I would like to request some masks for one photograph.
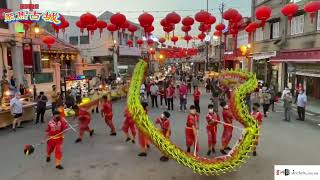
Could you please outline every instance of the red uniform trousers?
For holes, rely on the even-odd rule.
[[[131,135],[132,133],[133,138],[135,138],[136,134],[135,124],[132,122],[125,122],[122,129],[125,134],[128,134],[129,132],[129,128],[131,131]]]
[[[58,137],[60,138],[52,139],[48,140],[47,143],[47,157],[50,157],[52,152],[55,151],[55,158],[57,162],[57,164],[59,164],[62,158],[62,151],[63,141],[63,137]]]
[[[113,119],[112,121],[113,117],[112,115],[105,115],[105,123],[110,127],[111,131],[112,132],[116,132],[115,127],[113,123]]]
[[[222,137],[222,147],[224,150],[227,146],[228,147],[229,144],[232,137],[233,127],[232,127],[225,125],[224,126]]]
[[[194,146],[195,142],[195,135],[192,128],[190,127],[186,127],[185,129],[186,143],[187,147],[192,148],[190,147]],[[196,149],[196,153],[198,156],[199,148],[199,144],[197,140]]]
[[[147,137],[148,136],[145,136],[139,129],[138,134],[140,147],[143,149],[146,149],[147,147],[148,144],[149,146],[149,141]]]
[[[208,141],[208,147],[212,147],[210,146],[214,147],[216,145],[217,139],[217,126],[215,125],[207,125],[207,129]]]
[[[79,126],[79,135],[82,140],[84,134],[86,131],[89,132],[92,130],[89,128],[89,123],[91,122],[87,123],[81,123]]]

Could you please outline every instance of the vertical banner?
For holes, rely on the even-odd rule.
[[[33,64],[33,55],[32,44],[28,43],[23,43],[23,59],[24,67],[27,68],[32,68]]]

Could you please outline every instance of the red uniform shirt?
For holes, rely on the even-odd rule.
[[[217,126],[218,122],[220,122],[220,118],[217,113],[209,113],[206,115],[206,119],[209,126]]]
[[[232,124],[233,115],[232,114],[230,110],[231,109],[223,109],[222,115],[223,117],[224,122],[230,124]]]
[[[174,89],[172,87],[168,87],[166,90],[166,97],[169,98],[173,98],[174,94]]]
[[[169,119],[163,119],[159,117],[158,119],[157,117],[156,124],[160,124],[160,126],[162,130],[162,132],[167,132],[167,129],[168,131],[170,127],[170,123]]]
[[[259,124],[262,124],[263,118],[263,114],[262,113],[258,111],[259,112],[252,112],[251,115],[257,120]]]
[[[186,87],[183,83],[182,85],[180,85],[179,89],[179,93],[180,97],[182,97],[186,98],[187,92],[188,91],[187,86]]]
[[[199,101],[200,100],[201,92],[198,90],[197,90],[193,93],[194,99],[194,101]]]
[[[166,94],[164,89],[162,87],[159,91],[159,93],[161,97],[165,97]]]
[[[186,126],[191,128],[191,127],[195,126],[193,127],[198,128],[199,119],[199,115],[198,114],[194,114],[193,116],[193,114],[189,114],[187,117],[187,121]]]
[[[61,137],[60,135],[54,138],[64,137],[63,136],[62,132],[66,129],[67,129],[68,126],[64,119],[63,119],[59,121],[57,121],[57,122],[52,119],[48,122],[48,125],[46,131],[49,137],[50,136],[54,136],[61,133]]]
[[[78,117],[79,116],[78,118],[81,124],[89,124],[91,119],[91,115],[90,113],[85,110],[87,109],[81,108],[79,109],[79,113]]]
[[[106,117],[107,116],[112,116],[113,115],[112,110],[112,105],[111,101],[104,101],[102,106],[102,110]]]

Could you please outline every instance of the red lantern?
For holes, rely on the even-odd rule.
[[[210,25],[206,24],[200,24],[199,29],[198,27],[199,31],[203,32],[207,32],[210,28]]]
[[[154,31],[154,26],[150,25],[152,26],[148,26],[144,27],[144,31],[148,33],[150,33]]]
[[[308,13],[309,13],[309,15],[311,19],[311,23],[313,23],[313,18],[314,20],[315,15],[320,9],[320,1],[312,1],[307,3],[306,3],[304,7],[304,11]]]
[[[261,20],[261,24],[262,28],[264,28],[266,21],[271,17],[272,9],[270,7],[263,5],[259,7],[256,10],[255,15],[256,13],[256,18],[259,20]]]
[[[245,29],[246,31],[250,33],[255,31],[256,29],[260,27],[260,24],[256,22],[251,22]]]
[[[222,33],[221,31],[216,31],[212,34],[217,37],[221,37]]]
[[[211,15],[211,14],[206,11],[201,10],[201,11],[195,14],[195,19],[197,22],[204,23],[207,21],[208,21],[208,20]]]
[[[60,30],[59,26],[55,24],[51,24],[52,27],[57,35],[58,36]]]
[[[238,33],[238,29],[230,29],[230,34],[234,37],[236,37]]]
[[[165,18],[168,23],[171,24],[178,24],[181,20],[180,14],[179,16],[176,12],[171,12],[173,13],[169,13],[166,17],[167,18]]]
[[[69,26],[69,22],[65,20],[60,22],[62,23],[59,25],[58,26],[60,30],[61,28],[63,33],[64,33],[66,28],[70,27]]]
[[[48,47],[50,49],[52,45],[56,42],[56,39],[54,37],[50,36],[47,35],[47,36],[42,37],[42,42],[46,44]]]
[[[152,39],[149,39],[148,38],[147,43],[149,46],[153,46],[154,42]]]
[[[148,52],[152,55],[156,54],[155,53],[155,49],[154,51],[153,49]]]
[[[29,20],[23,20],[25,21],[21,21],[19,22],[23,24],[23,27],[24,29],[26,33],[33,22]]]
[[[223,19],[230,21],[231,20],[235,18],[239,13],[236,9],[231,8],[229,9],[223,13]]]
[[[107,23],[105,21],[101,20],[97,21],[96,24],[97,28],[99,28],[100,38],[103,31],[103,29],[107,27]]]
[[[130,24],[128,21],[124,21],[126,22],[124,23],[119,27],[121,28],[123,32],[127,29],[129,28]]]
[[[283,15],[288,17],[289,21],[291,22],[291,21],[293,17],[297,12],[299,8],[299,6],[297,4],[293,3],[288,3],[290,4],[286,4],[281,10],[281,11]]]
[[[96,24],[92,24],[94,25],[88,25],[87,28],[88,34],[90,31],[91,35],[94,35],[94,31],[98,29],[97,28]]]
[[[242,15],[239,13],[237,14],[232,18],[230,20],[231,23],[237,23],[241,21],[242,19]]]
[[[131,36],[133,36],[135,31],[139,30],[138,29],[135,25],[130,24],[128,28],[128,31],[131,32]]]
[[[108,32],[109,30],[113,38],[113,33],[118,30],[117,26],[113,24],[111,24],[111,23],[107,25]]]
[[[125,15],[122,14],[118,12],[119,13],[113,14],[110,18],[110,22],[115,25],[119,28],[126,22],[126,18]]]
[[[161,26],[166,27],[170,26],[170,22],[169,24],[165,18],[160,21]]]
[[[216,19],[212,14],[205,23],[206,24],[211,25],[215,23],[216,21]]]
[[[192,17],[188,16],[184,18],[183,17],[182,24],[185,26],[192,26],[194,23],[194,19]]]
[[[154,17],[150,14],[146,12],[144,12],[144,13],[140,15],[138,19],[140,23],[141,26],[143,27],[147,26],[151,26],[154,20]]]
[[[184,38],[185,41],[187,41],[187,45],[191,39],[192,41],[192,36],[188,35],[185,35]]]
[[[178,40],[178,37],[177,36],[173,36],[172,38],[171,36],[171,40],[174,44],[175,45]]]
[[[169,27],[164,27],[163,30],[167,33],[169,33],[174,30],[173,26],[167,26]]]
[[[97,21],[97,17],[94,15],[90,13],[86,13],[80,16],[80,20],[85,26],[90,25],[92,25],[96,23]]]
[[[166,39],[164,38],[160,38],[159,41],[162,45],[165,43]]]
[[[84,32],[84,28],[86,28],[86,26],[82,21],[78,20],[76,23],[76,25],[80,30],[81,34],[82,33]]]
[[[187,34],[188,34],[189,31],[191,31],[191,26],[183,26],[182,25],[181,30]]]
[[[142,39],[139,39],[135,42],[137,43],[140,48],[143,43],[144,43]]]
[[[221,23],[215,26],[217,27],[215,29],[218,31],[223,31],[225,29],[225,25]]]
[[[198,37],[202,42],[205,38],[207,36],[203,33],[202,33],[198,35]]]
[[[131,47],[132,47],[133,43],[132,40],[128,40],[127,43],[128,46]]]

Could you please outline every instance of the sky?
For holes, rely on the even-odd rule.
[[[172,11],[175,11],[183,17],[188,16],[188,15],[193,17],[196,12],[202,9],[206,11],[206,0],[32,0],[33,3],[40,5],[40,9],[45,10],[54,10],[66,15],[80,15],[86,12],[90,12],[96,15],[100,15],[105,11],[120,12],[126,15],[127,19],[134,22],[138,22],[138,18],[140,14],[144,11],[151,13],[155,18],[154,25],[156,30],[155,30],[154,34],[158,36],[162,36],[164,34],[160,25],[160,20]],[[221,21],[220,20],[219,6],[223,1],[225,5],[225,9],[232,8],[236,9],[244,16],[250,16],[251,12],[251,0],[208,0],[209,4],[209,10],[217,19],[217,21]],[[179,35],[184,35],[180,30],[180,27],[175,28],[179,30],[177,33]],[[199,32],[195,30],[192,31],[194,35]],[[192,29],[196,29],[199,27],[197,25]],[[30,0],[22,0],[28,2]]]

